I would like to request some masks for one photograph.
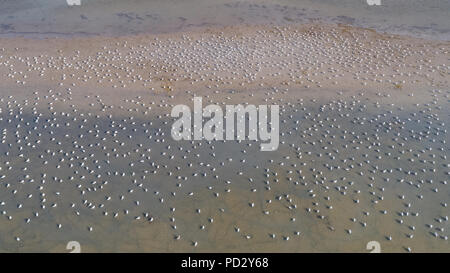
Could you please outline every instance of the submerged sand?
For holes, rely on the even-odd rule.
[[[0,251],[21,251],[66,252],[67,241],[79,241],[83,251],[212,252],[234,251],[267,252],[365,252],[368,241],[379,241],[384,252],[448,252],[449,154],[447,125],[449,121],[449,43],[395,35],[384,35],[371,30],[343,25],[304,24],[284,26],[240,26],[220,27],[166,34],[111,37],[40,39],[0,38],[0,127],[3,133],[0,148]],[[202,96],[205,104],[280,104],[280,146],[276,152],[260,152],[258,142],[244,141],[174,141],[170,136],[172,106],[182,103],[191,105],[194,96]]]

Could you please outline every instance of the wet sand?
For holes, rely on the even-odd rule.
[[[2,133],[0,148],[0,252],[66,252],[67,241],[79,241],[83,252],[121,252],[134,251],[157,252],[288,252],[365,252],[368,241],[380,241],[382,252],[448,252],[449,154],[447,125],[449,121],[448,42],[377,33],[372,30],[341,25],[304,24],[285,26],[228,26],[162,34],[113,37],[81,37],[44,39],[0,38],[0,126]],[[192,105],[193,96],[202,96],[205,104],[280,104],[280,146],[276,152],[260,152],[258,142],[248,141],[174,141],[170,136],[172,106],[182,103]]]

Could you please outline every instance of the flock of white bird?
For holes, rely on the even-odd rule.
[[[43,241],[55,237],[48,246],[53,248],[73,240],[92,245],[93,249],[107,248],[102,241],[136,236],[122,228],[136,225],[145,228],[145,233],[158,236],[155,224],[167,226],[159,241],[162,246],[176,242],[173,250],[242,250],[365,251],[365,242],[377,240],[390,251],[418,251],[448,250],[449,152],[447,125],[449,121],[448,57],[448,45],[408,44],[394,38],[374,39],[371,32],[313,28],[305,31],[291,27],[264,27],[248,33],[220,32],[141,39],[129,42],[123,38],[106,40],[101,47],[49,50],[32,57],[24,45],[0,48],[0,72],[5,85],[0,92],[0,250],[10,251],[23,249],[45,251]],[[273,152],[259,152],[259,143],[250,141],[174,141],[170,136],[171,123],[170,112],[175,104],[189,102],[200,93],[208,103],[280,104],[280,148]],[[25,95],[9,90],[28,90]]]

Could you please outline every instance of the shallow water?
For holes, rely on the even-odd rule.
[[[176,0],[126,0],[82,0],[82,5],[69,7],[65,1],[41,0],[26,0],[12,1],[2,0],[0,4],[0,35],[7,36],[45,37],[75,35],[129,35],[141,33],[154,33],[184,31],[194,28],[249,24],[272,24],[277,25],[319,22],[339,23],[372,28],[383,32],[412,35],[436,39],[449,40],[450,36],[450,2],[443,0],[422,1],[418,0],[381,0],[382,6],[369,6],[365,0],[343,0],[339,1],[327,0],[278,0],[215,1],[199,0],[182,1]]]
[[[64,252],[68,241],[78,241],[84,251],[364,251],[366,243],[375,240],[380,242],[383,251],[405,251],[408,246],[415,251],[448,251],[448,220],[448,209],[442,205],[450,202],[450,191],[448,187],[448,136],[445,125],[449,122],[448,92],[426,92],[424,101],[399,94],[401,105],[391,106],[391,98],[382,95],[377,99],[363,94],[354,98],[343,97],[339,100],[297,96],[288,98],[280,92],[273,92],[274,101],[284,98],[280,120],[280,147],[276,152],[259,152],[259,143],[247,141],[240,142],[174,141],[169,137],[172,119],[143,114],[146,108],[139,105],[155,99],[147,95],[120,103],[123,109],[99,111],[108,107],[99,96],[89,111],[65,111],[70,117],[58,110],[67,95],[40,97],[39,106],[53,101],[56,110],[40,109],[32,115],[32,105],[11,97],[0,102],[2,136],[0,164],[2,170],[0,202],[5,202],[0,208],[4,215],[0,219],[1,251],[41,251]],[[235,99],[249,99],[245,92],[230,94]],[[258,94],[249,103],[262,104],[264,98]],[[223,95],[211,95],[212,100],[223,101]]]

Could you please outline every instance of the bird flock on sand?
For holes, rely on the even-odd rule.
[[[33,45],[15,44],[9,41],[0,50],[0,72],[3,81],[0,96],[0,251],[65,251],[65,242],[76,240],[93,250],[196,251],[233,250],[262,251],[365,251],[366,242],[377,240],[386,251],[448,251],[450,190],[448,183],[450,172],[448,136],[450,89],[448,83],[448,44],[431,44],[357,29],[309,27],[256,27],[239,32],[236,28],[198,33],[186,33],[135,38],[110,38],[94,41],[92,46],[79,45],[33,50]],[[274,152],[261,152],[256,141],[175,141],[170,137],[172,107],[181,103],[191,103],[200,94],[206,102],[223,106],[227,104],[280,104],[280,147]],[[130,248],[122,248],[115,241],[133,244]]]

